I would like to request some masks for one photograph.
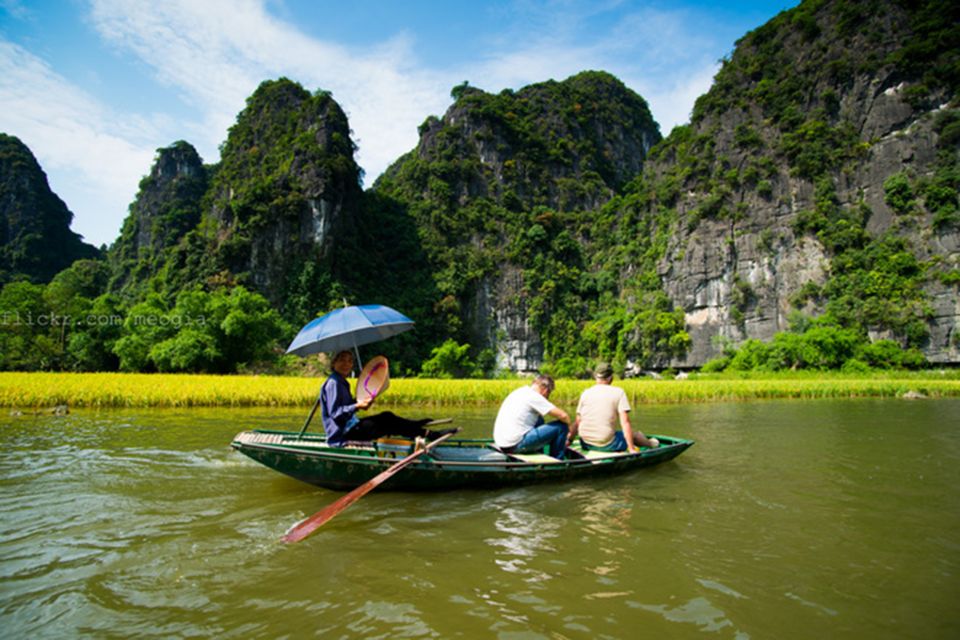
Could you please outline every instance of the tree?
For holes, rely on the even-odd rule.
[[[465,80],[461,84],[454,86],[451,90],[450,94],[454,101],[458,100],[468,91],[469,87],[469,82]]]
[[[479,377],[482,373],[469,355],[470,344],[458,344],[454,339],[447,339],[443,344],[431,350],[431,358],[423,363],[421,377],[446,379]]]
[[[199,289],[185,290],[178,295],[172,308],[167,306],[161,297],[153,295],[131,309],[124,324],[122,337],[115,342],[114,351],[119,357],[121,369],[134,371],[153,370],[169,372],[199,372],[232,373],[242,366],[275,359],[278,338],[291,332],[263,296],[238,286],[229,290],[222,289],[209,293]]]
[[[49,368],[59,355],[55,336],[58,336],[58,318],[52,313],[48,304],[44,297],[45,286],[23,281],[6,284],[0,292],[0,368],[7,370],[37,370]]]

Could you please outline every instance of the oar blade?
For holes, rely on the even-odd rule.
[[[395,474],[431,449],[456,433],[456,431],[446,434],[427,444],[424,448],[417,450],[363,484],[308,518],[294,525],[282,538],[284,542],[292,543],[301,541],[312,534],[320,527]]]
[[[326,507],[312,516],[294,525],[283,537],[284,542],[292,543],[301,541],[313,533],[321,526],[347,508],[354,502],[360,498],[363,494],[354,496],[353,492]],[[346,498],[350,498],[349,502]]]

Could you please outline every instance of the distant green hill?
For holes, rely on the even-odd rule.
[[[416,223],[437,286],[433,308],[438,332],[490,352],[500,368],[533,370],[547,361],[562,362],[569,372],[583,370],[588,354],[605,349],[642,349],[632,335],[610,337],[603,325],[629,314],[638,324],[662,322],[661,337],[682,351],[684,337],[672,308],[660,299],[638,319],[622,298],[626,289],[647,301],[658,290],[618,273],[621,260],[632,260],[641,221],[622,214],[629,205],[622,195],[634,191],[630,182],[642,171],[647,153],[661,138],[645,101],[608,73],[590,71],[559,82],[551,81],[493,95],[465,85],[453,89],[454,103],[442,118],[430,117],[420,126],[420,145],[389,168],[372,189],[403,204]]]
[[[55,275],[78,259],[93,258],[99,255],[99,251],[91,245],[84,243],[79,235],[69,230],[73,215],[61,199],[51,191],[46,177],[29,148],[14,136],[0,133],[0,284],[19,279],[42,283],[50,281]]]

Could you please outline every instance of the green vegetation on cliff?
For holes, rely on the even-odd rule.
[[[155,289],[171,293],[196,285],[212,290],[224,286],[245,285],[267,297],[292,323],[305,322],[336,299],[331,295],[344,275],[344,256],[337,241],[353,231],[349,223],[362,195],[359,184],[360,170],[353,160],[353,148],[346,116],[328,92],[310,93],[297,83],[283,78],[262,83],[249,99],[221,150],[221,160],[211,173],[207,190],[198,204],[203,215],[174,249]]]
[[[132,300],[142,294],[152,278],[162,270],[171,250],[180,242],[187,233],[195,229],[201,218],[201,203],[209,184],[209,173],[193,146],[184,141],[178,141],[169,147],[158,150],[158,157],[150,174],[141,180],[138,193],[121,229],[119,237],[111,247],[108,255],[113,275],[109,289],[122,292]]]
[[[73,215],[59,197],[50,190],[46,177],[29,148],[16,137],[0,133],[0,286],[11,281],[23,279],[40,283],[49,282],[57,273],[71,265],[75,260],[93,258],[99,255],[98,249],[83,242],[80,236],[69,229]]]
[[[748,339],[737,350],[727,339],[724,356],[710,364],[710,368],[824,368],[874,366],[918,366],[926,362],[919,349],[928,346],[934,313],[930,296],[931,283],[949,283],[956,270],[956,256],[931,254],[930,234],[950,234],[957,226],[958,200],[957,96],[960,82],[960,9],[937,2],[858,2],[806,1],[743,37],[716,77],[712,89],[697,101],[690,126],[678,128],[652,152],[649,177],[667,204],[677,203],[690,237],[705,220],[715,223],[700,232],[701,240],[725,226],[733,284],[729,297],[730,314],[744,332],[744,313],[757,303],[755,292],[737,270],[737,237],[750,232],[773,255],[775,245],[818,243],[829,259],[824,281],[808,281],[788,298],[793,311],[791,328],[768,343]],[[870,205],[864,192],[879,185],[861,184],[857,193],[850,182],[883,169],[874,152],[879,135],[907,137],[912,129],[927,128],[937,137],[936,162],[918,161],[905,151],[907,170],[898,165],[883,183],[884,201],[893,219],[877,221],[876,199]],[[798,209],[787,231],[758,229],[755,208]],[[798,207],[798,192],[811,191],[807,206]],[[804,317],[800,310],[817,312],[815,318]],[[842,184],[846,201],[837,197]]]
[[[519,308],[542,344],[549,369],[564,376],[585,373],[596,356],[653,363],[685,347],[682,313],[671,306],[660,289],[654,265],[663,252],[662,234],[668,232],[669,211],[649,217],[640,214],[637,202],[650,196],[630,181],[641,171],[646,151],[661,138],[645,102],[608,73],[584,72],[561,82],[549,82],[491,95],[465,84],[453,89],[456,102],[442,119],[431,117],[421,127],[421,145],[390,168],[374,187],[374,192],[392,198],[409,211],[419,230],[436,289],[433,307],[445,334],[475,347],[473,355],[484,361],[513,328],[488,317],[494,306]],[[639,273],[621,278],[628,265]]]
[[[205,166],[190,143],[181,141],[159,151],[107,261],[73,259],[94,257],[69,230],[69,211],[49,190],[36,162],[14,137],[0,137],[4,215],[0,217],[0,312],[0,367],[16,369],[195,371],[221,372],[282,366],[281,349],[299,325],[342,303],[388,303],[416,320],[417,329],[379,345],[399,375],[481,376],[506,368],[540,368],[561,376],[583,376],[596,358],[611,360],[620,371],[702,363],[720,351],[711,368],[811,369],[921,366],[934,338],[948,361],[960,346],[947,302],[960,285],[955,235],[960,222],[960,8],[939,2],[807,0],[744,36],[693,110],[692,120],[663,139],[644,100],[608,73],[593,71],[492,94],[464,83],[452,89],[453,103],[444,115],[425,119],[417,147],[400,158],[364,194],[346,116],[329,92],[312,92],[286,78],[263,82],[249,99],[223,145],[219,164]],[[14,175],[29,176],[30,192],[16,192]],[[728,336],[711,349],[710,338]]]
[[[192,146],[182,141],[160,150],[150,174],[141,181],[140,190],[116,243],[110,249],[108,262],[76,262],[46,287],[22,284],[5,288],[0,296],[4,317],[0,341],[8,347],[0,357],[0,368],[29,369],[181,371],[229,372],[277,359],[280,343],[290,339],[293,329],[340,300],[343,290],[334,279],[349,268],[333,239],[343,239],[362,195],[345,114],[326,92],[312,95],[296,83],[283,79],[263,83],[248,101],[223,148],[221,164],[206,168]],[[95,287],[77,285],[93,271],[97,275]],[[246,283],[260,292],[244,289]]]

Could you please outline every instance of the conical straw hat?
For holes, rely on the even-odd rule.
[[[389,364],[387,359],[383,356],[376,356],[367,362],[358,377],[356,395],[358,401],[363,401],[369,398],[375,398],[389,388]]]

